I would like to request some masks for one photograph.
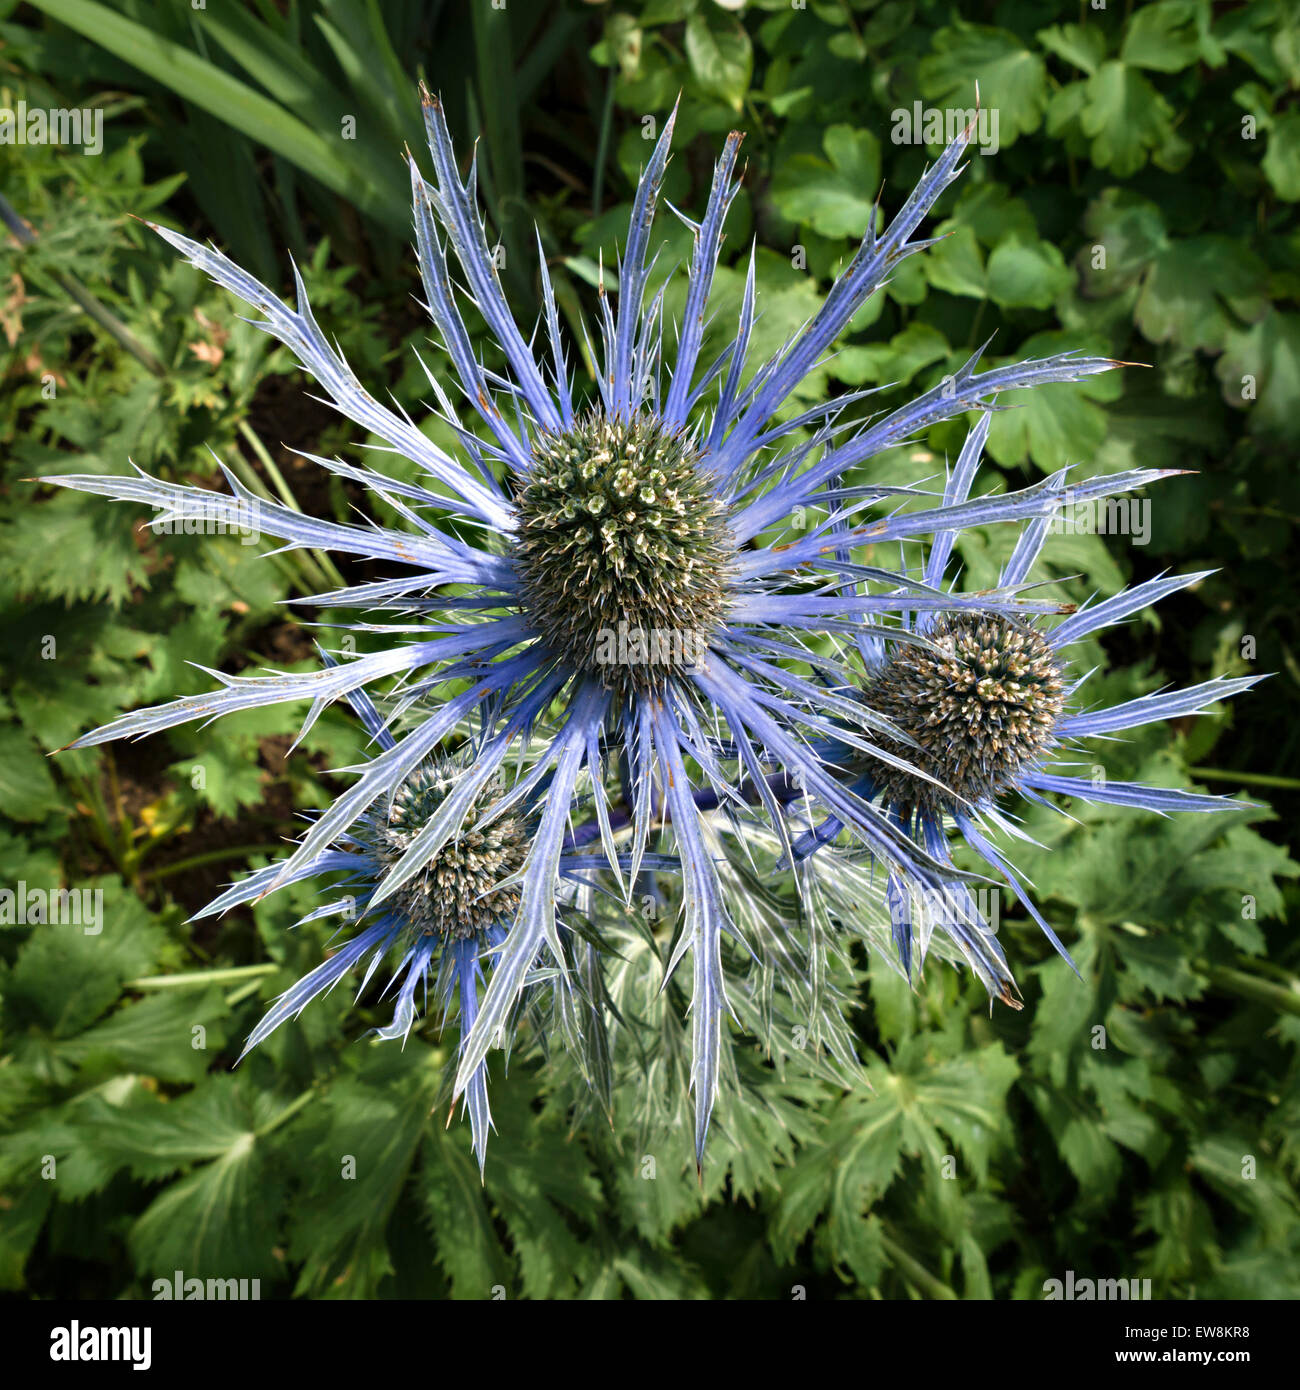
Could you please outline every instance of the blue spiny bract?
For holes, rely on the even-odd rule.
[[[364,813],[311,861],[295,878],[342,873],[345,878],[322,890],[323,903],[302,920],[341,917],[356,932],[279,998],[249,1036],[240,1059],[355,969],[364,970],[363,986],[389,953],[397,961],[389,990],[396,995],[392,1020],[376,1032],[384,1039],[404,1039],[418,1020],[419,1003],[430,993],[460,1025],[460,1054],[481,1007],[480,987],[517,924],[520,902],[518,876],[536,836],[538,797],[512,797],[499,778],[477,778],[469,747],[450,757],[436,754],[417,767],[395,793]],[[544,1026],[548,1045],[572,1047],[584,1074],[592,1071],[591,1055],[605,1044],[593,1034],[574,1035],[567,1002],[555,1000],[551,981],[532,976],[519,994],[530,1006],[549,996],[558,1026]],[[462,1090],[470,1119],[473,1148],[482,1167],[490,1125],[486,1062],[477,1063]],[[557,896],[570,925],[589,872],[600,865],[595,856],[565,847],[561,854]],[[207,917],[257,899],[275,885],[285,860],[254,871],[197,914]],[[398,746],[373,702],[362,691],[347,697],[383,757]],[[424,869],[395,892],[381,899],[377,890],[393,866],[414,844],[428,850]],[[662,856],[647,855],[647,868],[671,867]],[[599,1029],[602,1020],[592,1015],[588,1029]],[[560,944],[562,952],[574,946],[572,938]]]

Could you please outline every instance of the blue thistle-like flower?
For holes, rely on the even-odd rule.
[[[668,367],[661,287],[648,302],[651,233],[677,112],[667,120],[635,192],[614,307],[601,288],[597,397],[575,402],[549,274],[542,260],[540,317],[550,361],[540,363],[507,307],[476,200],[476,167],[462,181],[439,101],[422,93],[435,182],[410,163],[417,251],[426,300],[476,433],[431,372],[428,384],[460,443],[459,459],[432,442],[407,415],[370,397],[314,320],[300,276],[294,310],[220,253],[158,226],[154,229],[196,266],[264,315],[255,324],[288,345],[342,414],[421,467],[426,483],[404,483],[372,469],[307,455],[392,506],[408,529],[326,522],[256,498],[227,471],[231,496],[139,477],[55,477],[59,485],[238,524],[254,506],[259,528],[285,542],[402,565],[410,574],[316,595],[314,603],[415,616],[410,625],[361,628],[410,634],[411,640],[307,675],[216,676],[223,689],[126,715],[76,741],[82,747],[271,703],[310,700],[307,726],[329,702],[396,677],[399,694],[385,726],[410,725],[355,772],[358,780],[313,823],[290,858],[258,882],[264,892],[315,871],[349,827],[388,798],[474,715],[483,726],[452,814],[434,816],[384,868],[369,903],[395,902],[444,848],[475,828],[475,797],[502,775],[513,748],[544,716],[555,732],[512,795],[546,786],[519,881],[519,902],[461,1050],[458,1090],[470,1087],[543,954],[566,973],[554,900],[574,798],[590,795],[607,864],[630,894],[655,823],[670,821],[684,884],[685,924],[668,968],[691,955],[696,1154],[701,1154],[718,1081],[720,1034],[727,1007],[718,945],[730,922],[695,793],[732,803],[742,776],[758,789],[774,826],[785,818],[765,779],[773,766],[797,778],[806,795],[906,880],[937,889],[953,872],[942,845],[920,844],[901,823],[831,775],[813,745],[836,736],[863,756],[913,774],[910,736],[866,705],[796,674],[808,638],[908,612],[957,606],[1022,617],[1045,607],[1009,589],[963,599],[930,592],[899,575],[851,563],[853,547],[1044,515],[1055,505],[1054,482],[968,502],[964,497],[867,522],[865,509],[919,495],[913,488],[852,485],[852,470],[878,453],[1012,390],[1092,376],[1117,364],[1069,353],[978,373],[979,351],[958,372],[894,411],[855,420],[844,413],[864,392],[789,414],[791,395],[902,260],[931,244],[915,235],[936,200],[957,176],[970,129],[951,142],[886,227],[873,224],[816,313],[780,352],[749,369],[756,300],[753,251],[735,337],[701,369],[707,305],[737,179],[738,133],[726,139],[701,222],[685,220],[695,236],[676,350]],[[458,261],[469,300],[506,360],[499,374],[477,360],[453,287],[448,248]],[[1079,500],[1111,495],[1166,475],[1145,469],[1076,484]],[[613,795],[630,808],[632,845],[626,879],[608,827]],[[795,514],[826,512],[808,531],[763,540]]]
[[[365,967],[359,993],[364,991],[384,957],[394,950],[400,955],[388,988],[396,998],[392,1022],[375,1032],[383,1039],[406,1039],[431,984],[445,1016],[456,1015],[463,1047],[479,1010],[481,986],[494,957],[509,937],[519,905],[520,871],[527,857],[538,814],[538,795],[515,796],[498,776],[482,786],[467,782],[468,749],[449,756],[433,756],[418,766],[392,793],[379,799],[307,865],[292,872],[290,881],[340,872],[332,898],[297,923],[340,917],[358,930],[339,949],[285,992],[248,1037],[239,1060],[355,969]],[[475,826],[444,845],[396,892],[381,900],[377,888],[414,841],[444,819],[463,816]],[[586,875],[604,865],[604,857],[568,847],[559,858],[560,898],[579,912],[589,914],[592,888]],[[474,1149],[482,1169],[491,1122],[485,1061],[478,1063],[463,1090]],[[195,916],[200,919],[259,898],[281,879],[282,863],[272,863],[231,887]],[[379,748],[388,752],[396,742],[366,692],[352,691],[347,698]],[[580,1068],[589,1070],[590,1043],[560,1010],[561,1021],[574,1036]],[[647,868],[671,868],[672,860],[649,854]],[[527,981],[521,1004],[539,989]],[[588,1009],[587,1024],[599,1027],[599,1019]]]
[[[921,611],[902,620],[907,633],[926,638],[924,646],[861,633],[856,644],[864,669],[859,698],[911,736],[907,755],[932,781],[881,763],[869,765],[848,747],[828,751],[828,758],[855,769],[849,781],[854,793],[872,802],[936,858],[948,858],[947,825],[952,825],[975,854],[1015,892],[1054,947],[1073,966],[1068,953],[1036,906],[1027,886],[989,836],[997,831],[1025,838],[998,804],[1008,795],[1051,806],[1047,793],[1169,814],[1178,811],[1210,812],[1242,805],[1225,797],[1111,780],[1096,781],[1050,770],[1054,760],[1081,741],[1168,719],[1194,715],[1254,685],[1262,676],[1214,679],[1180,690],[1155,692],[1106,709],[1088,709],[1078,702],[1088,675],[1072,676],[1068,648],[1213,572],[1153,578],[1054,622],[986,610]],[[980,930],[983,919],[967,884],[955,879],[929,901],[892,868],[886,889],[895,946],[903,969],[910,973],[914,939],[919,934],[923,952],[936,927],[952,937],[988,988],[1009,1003],[1013,981],[1001,947],[991,933]],[[1052,525],[1047,515],[1027,524],[1000,575],[998,588],[1007,590],[1027,582]],[[971,430],[947,485],[945,502],[957,505],[970,494],[992,418],[985,412]],[[931,590],[941,589],[955,538],[950,531],[936,537],[924,566],[923,583]],[[839,836],[843,825],[832,815],[797,838],[794,855],[803,861]],[[1061,490],[1062,505],[1076,499]]]

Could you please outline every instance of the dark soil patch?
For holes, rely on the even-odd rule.
[[[285,667],[298,662],[319,660],[311,630],[297,622],[285,621],[268,626],[260,631],[252,645],[254,651],[266,658],[266,664],[278,668]]]

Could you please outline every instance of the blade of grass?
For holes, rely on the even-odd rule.
[[[188,102],[198,106],[288,160],[365,213],[404,236],[410,219],[405,193],[395,194],[395,180],[356,152],[351,160],[342,156],[337,145],[316,132],[284,108],[191,51],[92,0],[32,0],[36,7],[141,71]]]
[[[524,55],[515,73],[516,106],[521,109],[529,104],[541,83],[552,70],[584,21],[584,16],[574,11],[562,10],[543,22],[545,32],[530,34]]]
[[[598,217],[600,213],[612,123],[615,88],[615,72],[611,69],[609,73],[602,113],[594,167],[592,193],[592,218]]]
[[[357,117],[351,160],[359,158],[384,178],[387,196],[405,201],[405,177],[401,172],[401,145],[407,129],[392,114],[398,95],[404,93],[413,112],[414,79],[403,75],[397,91],[384,99],[375,97],[366,67],[356,62],[347,42],[336,32],[324,36],[335,48],[335,56],[351,87],[338,87],[312,62],[300,45],[282,36],[246,11],[225,6],[204,16],[204,23],[227,54],[257,83],[315,131],[341,132],[341,121],[347,116]],[[419,125],[412,116],[411,126]]]
[[[376,0],[367,0],[364,15],[353,0],[323,0],[332,28],[346,39],[359,70],[356,77],[349,76],[353,90],[367,98],[382,117],[392,140],[418,149],[423,138],[423,127],[417,103],[411,99],[417,85],[414,75],[404,67],[390,38],[384,17]]]
[[[506,274],[517,296],[527,289],[525,247],[529,245],[530,223],[523,195],[523,166],[518,101],[509,12],[479,3],[472,8],[477,75],[477,104],[487,146],[496,201],[495,219],[506,254]]]
[[[283,503],[293,510],[301,513],[301,508],[269,452],[246,420],[241,420],[237,428],[254,452]],[[332,587],[339,588],[346,587],[346,582],[328,553],[313,549],[310,553],[323,573],[329,580]]]

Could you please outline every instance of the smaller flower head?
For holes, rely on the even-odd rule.
[[[918,748],[890,748],[942,784],[924,781],[894,767],[879,763],[878,780],[882,797],[905,814],[921,809],[930,814],[955,811],[962,802],[981,804],[1012,788],[1021,772],[1032,765],[1046,752],[1065,703],[1064,667],[1041,632],[1010,616],[975,611],[942,616],[926,634],[933,647],[901,642],[865,684],[863,700],[913,738]]]
[[[1048,793],[1162,813],[1229,809],[1238,803],[1217,796],[1111,780],[1096,781],[1052,771],[1051,763],[1080,742],[1160,720],[1196,714],[1254,684],[1259,677],[1211,680],[1186,689],[1156,692],[1108,709],[1088,709],[1079,702],[1086,676],[1070,671],[1070,646],[1207,576],[1203,573],[1152,579],[1050,624],[1035,616],[1018,617],[1001,609],[997,598],[1026,584],[1050,529],[1050,513],[1027,523],[991,594],[983,597],[950,595],[951,609],[924,608],[903,617],[896,639],[863,632],[856,644],[865,669],[859,692],[863,703],[915,740],[917,747],[903,750],[915,768],[943,784],[939,787],[904,769],[844,748],[834,753],[854,794],[879,805],[914,842],[935,858],[950,860],[949,825],[995,875],[1013,889],[1054,947],[1067,961],[1071,959],[992,836],[1000,832],[1025,838],[1000,802],[1010,795],[1049,805]],[[935,929],[952,940],[992,994],[1012,1003],[1013,976],[969,885],[954,878],[939,894],[918,890],[918,884],[891,866],[886,889],[896,949],[905,972],[910,973],[914,940],[923,958]],[[992,419],[986,412],[971,430],[944,493],[945,504],[958,508],[970,495]],[[956,534],[950,531],[935,536],[922,576],[926,589],[941,591]],[[796,859],[805,859],[837,839],[843,823],[831,816],[803,832],[793,846]],[[1046,484],[1064,503],[1063,472]]]
[[[388,989],[397,996],[392,1021],[376,1031],[382,1039],[405,1039],[417,1019],[417,991],[432,989],[443,1004],[444,1020],[455,1015],[461,1031],[460,1052],[481,1008],[480,986],[517,921],[520,902],[519,880],[535,840],[538,797],[525,798],[506,791],[501,778],[475,779],[468,750],[449,757],[435,753],[415,768],[393,793],[360,817],[293,877],[299,879],[342,870],[345,875],[327,901],[306,916],[304,922],[334,915],[360,930],[281,996],[250,1035],[240,1059],[356,968],[363,968],[362,989],[390,950],[401,953]],[[487,1062],[479,1062],[463,1090],[475,1152],[482,1168],[492,1122],[487,1099]],[[566,849],[561,855],[558,894],[567,910],[585,906],[593,891],[584,876],[604,862],[602,858]],[[197,915],[206,917],[261,897],[279,885],[283,861],[270,864],[237,883]],[[387,898],[377,899],[378,886],[415,843],[434,846],[421,870]],[[386,753],[397,744],[369,696],[353,691],[350,701],[378,746]],[[601,1039],[575,1035],[579,1070],[590,1077],[589,1052]],[[543,986],[530,976],[521,992],[520,1007],[530,1007]],[[593,950],[587,941],[578,946],[562,932],[560,949]],[[649,867],[668,866],[662,856],[648,855]]]
[[[392,913],[404,917],[416,935],[437,937],[442,942],[472,939],[512,916],[519,904],[519,893],[512,881],[526,860],[529,842],[523,817],[507,813],[481,829],[470,829],[438,851],[419,873],[393,895]],[[462,770],[450,759],[433,759],[416,770],[393,796],[386,816],[367,815],[352,832],[374,859],[382,875],[403,857],[457,784]],[[498,777],[477,797],[468,819],[472,824],[488,813],[504,791]]]

